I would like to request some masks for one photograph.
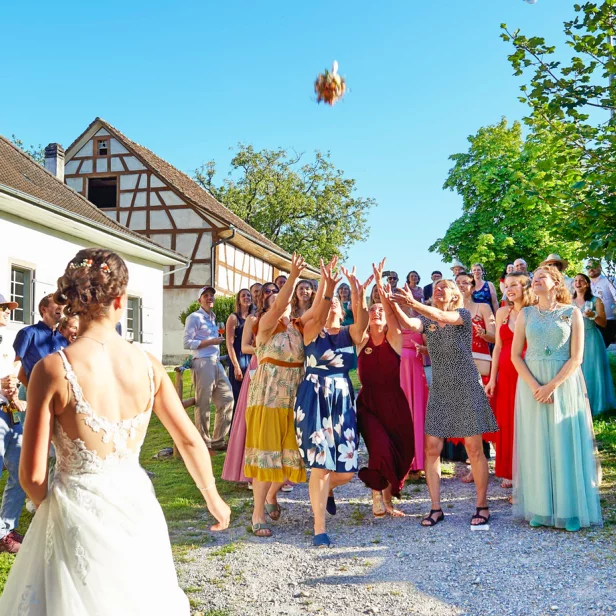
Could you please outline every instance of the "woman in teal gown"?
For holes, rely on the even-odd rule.
[[[600,471],[596,458],[591,414],[581,368],[584,346],[584,327],[581,312],[569,303],[571,298],[561,273],[552,266],[544,266],[535,271],[532,288],[539,301],[537,305],[524,308],[517,319],[512,350],[512,360],[519,374],[515,406],[514,483],[513,516],[527,520],[533,526],[551,526],[573,531],[602,522],[598,490]],[[523,359],[525,342],[528,346]]]
[[[582,366],[582,370],[585,380],[592,414],[596,415],[604,411],[616,408],[616,399],[607,351],[600,331],[597,326],[604,327],[607,322],[604,306],[602,300],[592,294],[590,279],[584,274],[580,273],[575,276],[573,283],[574,292],[573,302],[581,311],[584,317],[584,352]]]

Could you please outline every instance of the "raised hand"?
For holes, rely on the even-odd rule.
[[[407,285],[402,288],[398,288],[396,293],[392,295],[391,300],[395,303],[402,306],[409,306],[411,307],[417,303]]]
[[[290,277],[296,279],[300,276],[301,272],[307,267],[307,263],[302,256],[294,252],[292,256],[291,265]]]

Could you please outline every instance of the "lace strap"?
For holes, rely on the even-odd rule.
[[[62,360],[67,379],[71,385],[71,389],[75,398],[77,410],[80,412],[89,411],[89,407],[83,396],[83,392],[78,382],[77,377],[63,350],[61,348],[58,352]]]

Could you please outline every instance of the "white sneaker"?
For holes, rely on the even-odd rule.
[[[294,486],[290,484],[284,484],[281,489],[282,492],[287,492],[285,493],[291,492],[294,490]]]
[[[253,486],[251,482],[248,482],[247,485],[248,490],[252,491],[253,490]]]
[[[36,508],[33,502],[29,499],[27,499],[25,504],[27,511],[33,514],[36,512]]]

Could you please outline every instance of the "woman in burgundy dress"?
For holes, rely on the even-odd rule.
[[[368,466],[360,469],[358,476],[372,490],[373,512],[377,518],[388,514],[398,518],[405,515],[392,506],[392,496],[399,497],[406,477],[412,466],[414,455],[414,439],[413,422],[409,404],[400,384],[400,357],[402,350],[402,334],[396,317],[389,302],[386,298],[384,303],[374,303],[369,309],[369,329],[359,347],[358,370],[362,386],[356,402],[358,427],[368,450],[369,458]],[[375,270],[375,276],[380,292],[383,262]]]
[[[495,435],[494,444],[496,452],[495,476],[502,478],[501,488],[512,488],[512,467],[514,436],[514,409],[518,374],[511,360],[511,352],[516,320],[522,308],[533,305],[534,299],[531,289],[531,281],[529,276],[522,272],[515,272],[506,275],[504,283],[506,301],[508,305],[501,307],[496,314],[496,338],[490,377],[485,389],[486,393],[493,399],[496,419],[500,431]]]

